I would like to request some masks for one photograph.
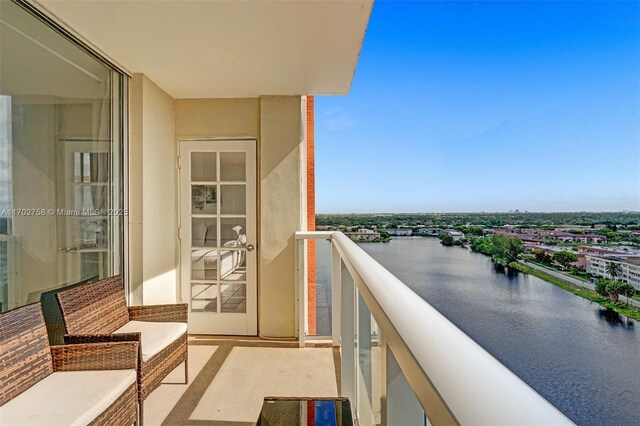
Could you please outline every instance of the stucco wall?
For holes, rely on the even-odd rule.
[[[129,172],[130,180],[130,224],[131,271],[132,303],[156,304],[175,303],[178,289],[177,262],[178,249],[177,228],[177,179],[175,131],[175,101],[146,76],[136,74],[132,80],[131,95],[132,121],[139,120],[131,123],[130,156]]]
[[[282,336],[291,337],[295,336],[295,255],[294,232],[303,229],[302,171],[303,137],[301,106],[301,98],[296,96],[285,97],[270,96],[261,98],[261,136],[260,181],[260,245],[261,249],[259,259],[260,288],[259,297],[259,319],[260,329],[263,336],[278,337]]]
[[[205,137],[214,138],[236,138],[243,137],[260,139],[260,99],[184,99],[176,101],[176,135],[178,139],[185,138]]]

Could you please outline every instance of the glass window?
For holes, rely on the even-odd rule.
[[[44,305],[55,303],[53,291],[60,288],[121,273],[123,223],[122,184],[122,117],[125,77],[79,47],[16,3],[1,1],[0,9],[0,311],[41,300]]]

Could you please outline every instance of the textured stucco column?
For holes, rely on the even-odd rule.
[[[259,324],[260,334],[267,337],[295,337],[295,312],[294,233],[302,228],[304,216],[302,194],[302,168],[303,140],[301,98],[297,96],[265,96],[261,98],[260,113],[261,138],[260,143],[260,171],[259,274]]]
[[[142,189],[143,185],[142,174],[142,144],[143,124],[142,119],[143,97],[143,74],[134,74],[130,80],[129,89],[129,139],[128,162],[128,191],[129,195],[128,206],[129,210],[128,221],[128,264],[129,302],[134,305],[142,305],[143,297],[143,289],[142,254],[143,250],[142,217],[143,212]]]
[[[142,74],[134,74],[131,81],[130,95],[129,200],[129,268],[130,300],[132,304],[150,304],[175,303],[177,296],[177,181],[175,127],[175,101],[152,81]]]

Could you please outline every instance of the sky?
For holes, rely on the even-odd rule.
[[[374,6],[351,89],[347,96],[316,96],[316,210],[321,213],[521,211],[640,211],[640,2],[405,2],[377,0]]]

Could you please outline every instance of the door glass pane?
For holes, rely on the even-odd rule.
[[[217,214],[217,194],[215,185],[192,185],[192,214]]]
[[[242,282],[246,281],[246,250],[222,250],[221,253],[222,264],[221,269],[221,279],[227,281]],[[224,260],[228,258],[228,262]]]
[[[216,172],[217,168],[216,159],[216,152],[191,152],[191,181],[217,181],[217,176]]]
[[[218,259],[216,249],[198,249],[196,250],[192,250],[191,265],[191,280],[217,280]]]
[[[246,190],[245,185],[220,185],[221,197],[221,214],[240,214],[244,215],[246,212]]]
[[[228,283],[221,283],[221,313],[246,313],[246,284]]]
[[[220,155],[221,170],[220,177],[221,181],[245,181],[246,155],[244,152],[222,152]]]
[[[221,237],[221,247],[244,247],[246,243],[246,237],[245,233],[246,223],[246,218],[220,218]]]
[[[217,312],[217,301],[219,289],[218,284],[212,283],[192,283],[191,288],[191,307],[192,311],[200,311]]]
[[[217,239],[217,227],[215,218],[192,218],[192,230],[191,228],[192,247],[215,247]]]

